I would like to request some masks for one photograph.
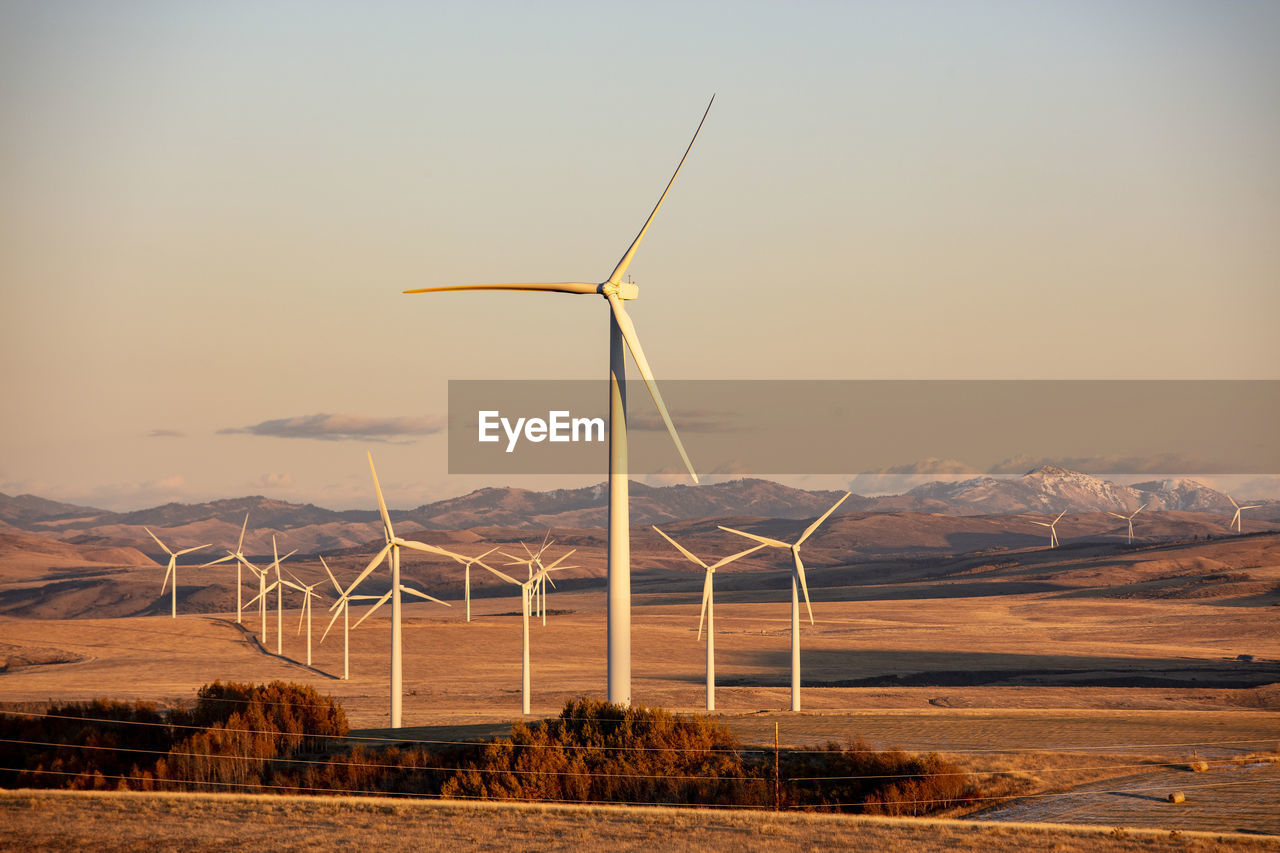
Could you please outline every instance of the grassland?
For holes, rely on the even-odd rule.
[[[615,849],[693,849],[711,851],[757,851],[865,849],[884,851],[988,851],[994,849],[1041,849],[1069,853],[1139,851],[1279,850],[1280,839],[1227,833],[1075,827],[1044,824],[980,824],[943,820],[899,820],[829,815],[660,808],[633,808],[410,801],[381,798],[258,797],[208,794],[158,794],[0,791],[0,850],[253,850],[375,849],[393,851],[480,849],[516,849],[532,851],[578,851],[588,847]]]

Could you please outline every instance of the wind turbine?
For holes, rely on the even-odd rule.
[[[1229,495],[1225,497],[1235,508],[1235,515],[1231,516],[1231,524],[1225,526],[1229,531],[1234,524],[1236,533],[1244,533],[1240,520],[1240,512],[1247,510],[1257,510],[1258,507],[1262,506],[1261,503],[1253,503],[1247,506],[1241,506],[1235,502],[1235,498]]]
[[[295,583],[290,585],[304,593],[304,598],[298,626],[297,633],[301,633],[304,618],[307,625],[307,652],[306,663],[308,667],[312,665],[312,651],[311,598],[321,598],[313,589],[324,581],[321,580],[309,585],[305,584],[294,573],[288,572]]]
[[[400,549],[404,547],[454,559],[464,558],[442,548],[400,538],[395,535],[370,452],[368,457],[383,526],[385,545],[330,609],[334,610],[341,606],[359,584],[390,556],[391,586],[387,593],[379,599],[377,604],[357,622],[357,626],[388,599],[392,602],[390,673],[390,728],[401,728],[402,706],[402,640],[401,617],[402,606],[401,591],[450,606],[445,602],[404,586],[400,578]]]
[[[535,291],[604,296],[609,302],[609,366],[610,394],[609,423],[609,487],[607,637],[607,698],[610,703],[629,705],[631,700],[629,500],[624,342],[628,348],[677,449],[695,484],[699,481],[667,410],[624,304],[638,297],[638,287],[624,277],[642,240],[691,150],[714,100],[713,96],[683,157],[646,221],[610,275],[604,282],[506,283],[448,286],[413,289],[405,293],[419,293],[464,290]]]
[[[276,654],[282,657],[283,613],[283,588],[287,586],[301,592],[301,587],[281,577],[281,562],[296,553],[297,548],[282,557],[279,556],[274,534],[272,538],[274,562],[261,572],[259,579],[260,593],[248,602],[249,606],[258,600],[263,620],[262,620],[264,650],[267,637],[267,625],[264,606],[271,591],[277,591],[277,643]],[[267,586],[265,580],[273,567],[277,578]]]
[[[1056,523],[1066,514],[1066,509],[1052,522],[1046,522],[1031,520],[1031,523],[1041,526],[1049,528],[1051,537],[1050,548],[1056,548],[1060,544],[1056,532]]]
[[[562,570],[570,567],[559,567],[559,563],[568,557],[568,552],[550,565],[544,566],[534,575],[522,582],[492,567],[484,566],[491,573],[508,582],[520,587],[522,600],[522,713],[526,715],[530,714],[530,634],[529,627],[532,595],[536,585],[552,571]]]
[[[704,617],[706,621],[708,639],[706,653],[706,711],[715,710],[714,626],[713,576],[716,569],[765,547],[763,543],[741,552],[728,556],[709,566],[702,560],[690,552],[654,525],[654,530],[676,548],[687,558],[706,570],[700,615],[698,636],[700,640]]]
[[[338,595],[338,612],[334,614],[321,639],[322,643],[340,614],[344,620],[344,669],[343,680],[349,680],[349,606],[351,600],[376,600],[380,596],[368,595],[346,595],[322,556],[320,559]]]
[[[242,624],[242,563],[248,563],[243,554],[243,545],[249,515],[247,511],[242,528],[242,532],[235,552],[228,551],[226,556],[202,565],[202,568],[218,564],[232,560],[236,560],[237,576],[236,590],[237,594],[236,620],[237,624]],[[259,571],[250,564],[254,571]]]
[[[802,589],[811,624],[813,619],[803,564],[799,551],[801,544],[809,538],[826,519],[849,497],[850,493],[846,492],[831,508],[808,527],[794,544],[790,544],[777,540],[720,526],[720,529],[743,536],[773,547],[789,549],[793,557],[794,569],[791,580],[792,605],[791,612],[791,711],[801,711],[800,689],[801,685],[800,674],[799,594]]]
[[[1145,503],[1128,516],[1112,512],[1108,512],[1109,515],[1127,521],[1128,525],[1128,533],[1127,544],[1131,544],[1134,536],[1133,527],[1133,518],[1144,509],[1147,504]]]
[[[460,556],[455,556],[455,560],[464,566],[464,592],[466,612],[465,621],[469,623],[471,621],[470,592],[471,588],[470,579],[470,569],[473,564],[478,564],[484,567],[483,559],[498,549],[495,547],[476,557],[472,558],[468,558]]]
[[[148,528],[143,527],[169,556],[166,573],[161,591],[162,596],[172,577],[171,604],[171,617],[176,619],[176,605],[177,569],[176,560],[179,556],[209,547],[208,544],[185,549],[175,552],[166,545]]]

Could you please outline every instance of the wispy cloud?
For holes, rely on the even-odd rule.
[[[265,421],[245,427],[220,429],[217,434],[245,434],[286,438],[300,438],[336,441],[343,440],[389,441],[414,436],[440,433],[447,427],[445,418],[416,418],[402,417],[380,418],[348,414],[320,413]]]
[[[148,437],[155,438],[182,438],[187,437],[185,433],[181,431],[169,429],[153,429],[148,433]]]

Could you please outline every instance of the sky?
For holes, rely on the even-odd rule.
[[[0,334],[5,403],[0,409],[0,490],[118,509],[255,494],[343,509],[371,503],[365,451],[373,451],[389,502],[408,507],[488,484],[548,488],[604,478],[450,475],[444,433],[449,379],[596,379],[607,371],[607,306],[600,300],[541,294],[400,294],[411,287],[490,281],[603,281],[650,212],[713,93],[716,99],[698,141],[630,269],[641,295],[628,305],[658,379],[1280,379],[1280,290],[1280,4],[1231,0],[1132,2],[428,3],[0,0]]]

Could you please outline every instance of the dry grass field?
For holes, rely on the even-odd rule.
[[[260,850],[373,849],[393,851],[480,849],[515,849],[531,851],[578,851],[590,846],[621,850],[687,849],[709,851],[767,851],[864,849],[882,851],[987,851],[995,849],[1032,849],[1074,853],[1124,853],[1128,851],[1259,851],[1280,849],[1280,839],[1239,834],[1030,824],[981,824],[942,820],[916,820],[766,812],[409,801],[380,798],[253,797],[204,794],[156,794],[0,791],[0,850],[45,851],[93,848],[102,851],[165,850]]]
[[[940,751],[981,777],[998,795],[1026,798],[979,814],[982,821],[1037,820],[1115,826],[1280,834],[1280,780],[1272,763],[1280,744],[1280,653],[1277,536],[1121,553],[1032,551],[813,569],[815,626],[802,627],[805,712],[788,713],[789,618],[784,576],[760,568],[717,574],[717,714],[748,743],[772,744],[776,723],[783,745],[804,747],[860,735],[873,746]],[[520,680],[519,597],[489,595],[472,600],[473,622],[463,622],[460,599],[449,608],[419,602],[406,605],[404,731],[386,732],[388,614],[381,612],[351,635],[351,680],[343,681],[341,624],[319,645],[328,610],[316,609],[312,666],[307,667],[297,609],[285,610],[284,654],[277,657],[274,611],[263,650],[256,608],[239,627],[232,612],[117,618],[34,619],[0,616],[0,705],[23,709],[45,701],[109,696],[178,703],[214,679],[261,682],[277,679],[306,683],[341,700],[359,737],[446,741],[500,734],[518,717]],[[656,569],[636,574],[633,597],[633,702],[700,712],[704,696],[704,644],[696,640],[700,576]],[[604,594],[600,580],[583,577],[550,594],[547,624],[532,628],[533,715],[554,715],[569,697],[604,693]],[[928,830],[956,850],[1021,845],[1010,835],[983,836],[977,829]],[[1088,834],[1078,849],[1140,849],[1153,849],[1157,836],[1114,837]],[[524,812],[494,814],[493,838],[532,831]],[[728,846],[732,837],[772,844],[761,831],[723,829],[705,847]],[[928,849],[901,839],[919,831],[896,826],[882,849]],[[82,806],[86,821],[105,821],[116,807],[105,800]],[[282,825],[291,823],[282,805],[236,805],[269,810]],[[1184,765],[1195,757],[1211,761],[1211,772],[1191,774]],[[1186,788],[1187,802],[1174,807],[1163,799],[1173,787]],[[236,830],[236,818],[214,816],[208,804],[194,809]],[[302,561],[294,569],[310,580],[320,569]],[[337,806],[362,821],[365,806]],[[785,834],[776,849],[804,845]],[[806,817],[778,832],[801,832]]]

